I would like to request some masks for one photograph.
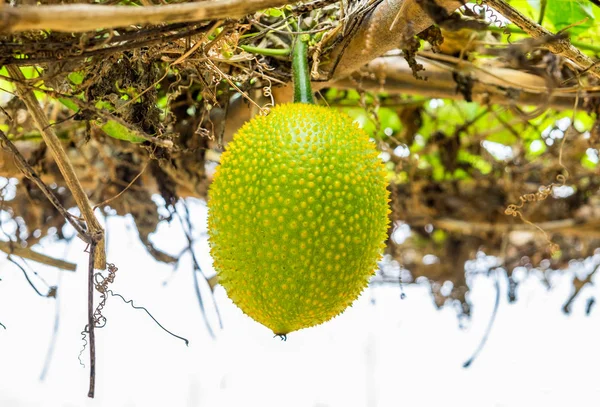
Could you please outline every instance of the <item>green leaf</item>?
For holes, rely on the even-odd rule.
[[[485,138],[488,141],[493,142],[505,145],[510,146],[516,143],[518,139],[512,132],[508,130],[504,130],[493,134]]]
[[[589,152],[585,152],[587,153],[583,155],[581,159],[581,164],[586,168],[594,170],[598,167],[598,158],[592,154],[589,153]]]
[[[435,229],[432,234],[431,236],[433,241],[436,243],[440,244],[444,242],[446,240],[447,236],[446,232],[444,230],[440,229]]]
[[[84,77],[82,73],[78,72],[73,72],[69,74],[68,77],[71,82],[76,85],[80,85],[83,81]]]
[[[39,77],[38,71],[32,66],[25,66],[20,68],[21,71],[26,79],[31,79]]]
[[[107,135],[116,139],[127,141],[134,143],[140,143],[145,141],[145,139],[138,136],[132,131],[123,125],[113,120],[109,120],[109,121],[102,125],[101,128]]]
[[[471,176],[464,170],[460,168],[457,168],[452,175],[451,179],[456,180],[464,180],[471,179]]]
[[[517,1],[511,1],[511,5],[512,5],[519,11],[527,16],[533,20],[537,21],[540,13],[541,5],[541,0],[527,0],[527,2]]]
[[[477,115],[485,109],[485,107],[480,106],[478,103],[462,101],[457,101],[456,104],[457,108],[460,112],[466,121],[470,121],[475,119]]]
[[[418,166],[422,169],[431,168],[431,174],[433,179],[438,182],[445,180],[446,171],[442,163],[438,151],[433,153],[424,155],[420,158]]]
[[[95,107],[98,109],[106,109],[107,111],[111,111],[111,112],[115,110],[112,104],[106,101],[100,100],[96,102]]]
[[[79,109],[78,105],[71,100],[66,98],[58,98],[58,101],[66,107],[71,110],[78,113]]]
[[[534,140],[526,144],[526,155],[529,160],[530,160],[541,155],[547,150],[547,146],[543,141],[539,140]]]
[[[579,0],[566,1],[562,0],[547,0],[545,16],[554,26],[557,31],[561,30],[571,25],[587,18],[585,22],[572,27],[568,30],[571,34],[576,36],[586,31],[594,25],[594,13],[591,2]]]
[[[581,132],[590,131],[595,121],[592,115],[591,115],[586,112],[578,112],[575,119],[574,126],[577,131]],[[568,112],[566,113],[572,115],[572,112]]]
[[[477,155],[475,155],[461,149],[458,153],[457,159],[459,162],[466,163],[470,164],[473,168],[477,169],[480,173],[484,175],[488,174],[492,171],[492,167],[490,163],[489,163],[483,158]]]
[[[264,13],[265,15],[273,17],[280,17],[284,15],[284,13],[282,10],[275,8],[271,8],[264,11]]]
[[[0,89],[4,90],[5,91],[14,92],[14,87],[13,83],[5,80],[0,80]],[[5,76],[9,76],[7,70],[5,66],[3,66],[0,70],[0,75]]]

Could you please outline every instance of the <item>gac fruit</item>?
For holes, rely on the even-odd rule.
[[[244,313],[279,335],[320,324],[343,312],[361,293],[374,273],[383,248],[388,226],[389,202],[385,170],[367,134],[346,115],[330,108],[308,104],[285,104],[277,106],[266,116],[257,116],[245,124],[237,133],[222,156],[209,192],[209,242],[219,280],[230,298]]]

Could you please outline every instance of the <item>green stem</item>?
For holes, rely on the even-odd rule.
[[[303,34],[297,37],[293,50],[292,59],[293,80],[294,90],[294,103],[305,103],[314,104],[314,101],[311,87],[310,76],[307,57],[308,53],[308,44],[309,35]]]
[[[280,49],[267,48],[263,48],[246,45],[240,45],[240,48],[247,52],[261,55],[277,57],[288,56],[290,53],[290,49],[286,48]]]

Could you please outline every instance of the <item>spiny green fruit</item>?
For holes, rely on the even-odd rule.
[[[330,108],[308,104],[283,104],[273,109],[268,116],[257,116],[245,124],[237,133],[224,153],[209,191],[209,232],[211,252],[220,282],[234,303],[247,315],[280,335],[325,322],[342,312],[359,296],[373,274],[384,244],[388,223],[388,196],[385,170],[369,137],[348,116]]]

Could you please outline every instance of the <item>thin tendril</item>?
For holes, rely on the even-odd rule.
[[[173,333],[160,324],[146,308],[141,306],[137,306],[133,304],[133,300],[127,300],[121,295],[110,290],[105,291],[111,295],[111,296],[120,298],[124,302],[132,307],[132,308],[145,311],[150,317],[159,327],[172,336],[181,340],[185,342],[186,346],[189,346],[189,340]]]
[[[85,365],[82,360],[81,357],[85,350],[88,344],[87,336],[88,330],[88,326],[86,325],[84,329],[81,333],[82,338],[81,339],[84,343],[82,348],[79,353],[78,358],[80,365],[85,368]]]

